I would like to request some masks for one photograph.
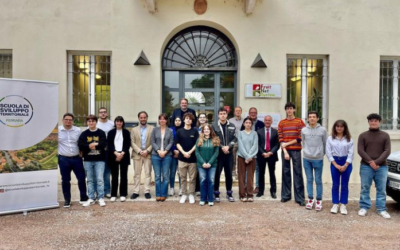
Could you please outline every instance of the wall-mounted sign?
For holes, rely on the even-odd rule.
[[[281,98],[281,84],[274,84],[254,83],[249,83],[245,85],[245,97],[250,98]]]
[[[207,1],[205,0],[195,0],[194,5],[194,12],[195,10],[196,14],[201,15],[205,13],[207,9]]]

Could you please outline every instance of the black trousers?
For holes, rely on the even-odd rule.
[[[262,157],[263,156],[258,156],[257,161],[258,161],[259,173],[259,192],[260,194],[264,194],[265,188],[265,180],[266,164],[268,164],[269,178],[270,176],[269,181],[271,186],[270,191],[276,193],[276,182],[275,169],[276,163],[275,159],[271,159]]]
[[[224,153],[220,150],[218,158],[218,164],[215,177],[214,190],[215,191],[219,191],[220,181],[220,177],[223,169],[224,170],[225,178],[225,183],[227,192],[232,190],[233,177],[232,176],[233,159],[233,155],[231,151],[228,155]]]
[[[302,172],[301,151],[293,150],[287,150],[291,160],[285,160],[283,150],[282,153],[282,186],[281,199],[291,200],[291,172],[290,161],[292,161],[293,169],[293,175],[294,193],[295,201],[299,203],[300,202],[304,202],[305,197],[304,192],[304,184]]]
[[[128,172],[128,165],[122,162],[118,162],[114,161],[115,162],[112,162],[110,167],[111,169],[112,180],[111,181],[111,196],[113,197],[117,197],[118,189],[119,176],[120,174],[120,179],[119,190],[120,196],[122,196],[126,197],[128,194],[128,176],[127,178]]]

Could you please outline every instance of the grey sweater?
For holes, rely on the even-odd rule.
[[[248,134],[243,130],[238,133],[238,150],[237,155],[245,159],[246,160],[252,158],[256,158],[258,150],[258,137],[256,132],[252,131]]]
[[[319,124],[314,128],[310,127],[307,123],[307,126],[303,128],[302,129],[301,133],[303,150],[303,156],[305,159],[314,160],[323,160],[323,158],[325,154],[326,143],[327,139],[327,133],[326,129]]]

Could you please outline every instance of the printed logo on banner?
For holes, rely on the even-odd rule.
[[[0,193],[4,193],[6,191],[4,189],[0,189]]]
[[[30,101],[23,96],[15,95],[9,95],[0,99],[0,123],[9,127],[13,127],[16,128],[21,127],[29,123],[33,116],[33,107]]]

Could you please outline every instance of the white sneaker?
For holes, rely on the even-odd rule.
[[[323,207],[322,204],[322,200],[318,200],[316,201],[315,210],[317,211],[321,211]]]
[[[169,193],[170,196],[173,196],[174,194],[174,188],[170,188]]]
[[[314,204],[314,199],[309,199],[307,204],[306,205],[306,209],[311,210]]]
[[[100,206],[102,207],[106,206],[106,204],[104,200],[105,199],[99,199],[99,201],[98,201]]]
[[[95,202],[93,199],[89,199],[84,203],[82,205],[83,207],[87,207],[92,205],[96,203]]]
[[[391,218],[390,214],[386,211],[385,211],[378,212],[379,215],[386,219],[390,219]]]
[[[116,201],[116,197],[111,197],[110,201],[113,202],[115,202]]]
[[[106,194],[105,197],[110,198],[111,198],[111,194]]]
[[[187,196],[186,195],[182,195],[180,201],[181,204],[184,204],[186,202]]]
[[[189,202],[190,204],[194,204],[195,202],[195,198],[192,194],[190,195],[189,196]]]
[[[204,206],[205,204],[205,202],[204,201],[200,201],[199,204],[200,206]]]
[[[209,202],[209,206],[213,206],[214,204],[214,202]]]
[[[340,209],[340,213],[343,215],[347,215],[347,210],[346,205],[342,204],[341,203]]]
[[[200,192],[196,192],[196,196],[200,196],[202,194]]]
[[[337,213],[339,209],[339,205],[338,204],[334,204],[331,209],[330,212],[334,214],[338,214]]]
[[[363,208],[361,208],[358,213],[358,215],[363,217],[367,215],[367,210]]]
[[[122,196],[121,195],[120,200],[121,202],[125,202],[126,201],[126,197]]]
[[[182,196],[183,194],[181,187],[179,190],[179,196]]]

